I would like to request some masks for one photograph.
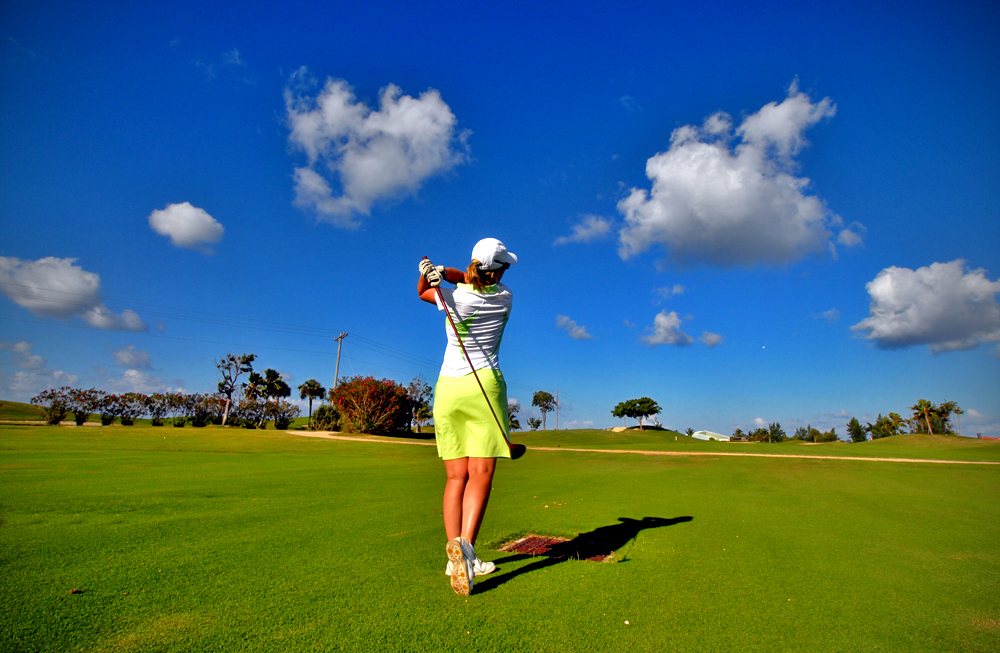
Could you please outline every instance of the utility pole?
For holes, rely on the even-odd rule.
[[[343,332],[334,340],[338,341],[338,349],[336,366],[335,371],[335,376],[334,389],[336,389],[338,384],[339,374],[339,367],[341,351],[342,343],[343,339],[348,336],[348,332]]]
[[[555,430],[559,430],[559,397],[560,391],[555,391],[556,401],[556,423]]]

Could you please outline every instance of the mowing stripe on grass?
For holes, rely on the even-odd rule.
[[[584,449],[560,447],[532,447],[531,450],[584,452],[591,453],[631,453],[647,455],[670,456],[720,456],[743,457],[785,458],[804,459],[876,461],[882,462],[927,463],[950,464],[1000,465],[1000,461],[972,461],[875,457],[835,456],[802,455],[798,454],[774,454],[735,452],[688,452],[610,449]]]
[[[796,454],[776,454],[733,452],[689,452],[615,449],[596,449],[557,447],[530,447],[528,450],[566,452],[632,454],[659,456],[717,456],[804,459],[866,461],[875,462],[927,463],[944,464],[987,465],[1000,465],[1000,461],[974,461],[877,457],[833,456],[827,456]],[[299,433],[301,436],[345,441],[436,446],[434,442],[421,442],[388,438],[382,439],[336,435],[329,432],[316,432],[314,433]]]

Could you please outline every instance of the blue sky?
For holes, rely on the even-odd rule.
[[[964,433],[1000,433],[1000,158],[999,11],[995,3],[737,3],[482,5],[474,8],[424,3],[149,4],[41,3],[14,4],[0,12],[0,167],[0,397],[21,400],[61,383],[117,389],[211,391],[217,381],[213,360],[229,351],[257,353],[259,367],[275,367],[296,385],[309,378],[332,383],[338,332],[348,331],[340,373],[434,380],[444,346],[443,317],[415,296],[416,265],[423,254],[440,264],[464,267],[478,238],[499,237],[521,259],[505,279],[516,297],[501,356],[511,395],[527,405],[534,390],[562,391],[561,426],[614,426],[610,410],[619,400],[646,395],[661,403],[663,425],[726,432],[761,421],[829,428],[890,411],[903,413],[920,398],[961,404]]]

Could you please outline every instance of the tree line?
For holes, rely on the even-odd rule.
[[[138,419],[149,417],[153,426],[162,426],[168,422],[180,428],[188,423],[198,428],[211,423],[222,424],[224,403],[221,397],[215,395],[175,393],[157,393],[148,395],[135,392],[116,394],[93,388],[83,389],[65,386],[60,388],[45,390],[31,399],[31,403],[41,407],[47,424],[57,424],[73,413],[75,423],[82,426],[95,414],[99,415],[101,424],[107,426],[119,421],[124,426],[131,426]]]
[[[875,421],[862,424],[855,416],[846,423],[846,436],[850,442],[861,442],[885,438],[908,433],[927,434],[955,434],[951,417],[965,413],[954,401],[947,401],[938,405],[921,398],[917,403],[910,407],[913,412],[911,418],[905,418],[891,411],[886,417],[879,413]],[[735,441],[780,442],[787,440],[797,440],[817,443],[822,442],[834,442],[839,440],[836,429],[832,428],[828,431],[821,431],[809,425],[798,427],[792,436],[788,437],[778,422],[770,423],[767,428],[761,427],[745,433],[739,428],[735,429],[731,439]]]
[[[210,394],[176,392],[148,394],[134,392],[115,394],[94,388],[84,389],[67,387],[45,389],[30,401],[41,408],[48,424],[57,424],[72,413],[77,424],[82,425],[94,414],[99,414],[102,425],[111,425],[117,420],[123,425],[133,425],[137,419],[149,418],[153,427],[165,424],[203,426],[213,424],[253,429],[264,428],[270,420],[277,429],[287,429],[293,419],[300,415],[301,409],[287,400],[293,391],[277,370],[269,367],[261,372],[254,371],[255,353],[228,354],[214,362],[219,374],[216,393]],[[358,376],[345,379],[328,391],[317,379],[310,379],[298,386],[299,398],[310,402],[308,427],[317,430],[346,430],[359,433],[390,434],[407,431],[415,424],[418,431],[432,416],[433,388],[418,376],[406,387],[390,379]],[[314,416],[312,408],[315,399],[323,402]]]

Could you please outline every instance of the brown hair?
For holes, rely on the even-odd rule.
[[[479,270],[480,261],[473,259],[466,271],[466,281],[470,284],[478,291],[482,291],[485,287],[493,285],[499,282],[500,274],[507,266],[502,267],[496,270]]]

